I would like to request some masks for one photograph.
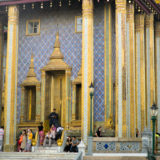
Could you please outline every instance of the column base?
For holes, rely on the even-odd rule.
[[[16,144],[4,144],[4,148],[3,151],[6,152],[12,152],[16,151]]]
[[[86,155],[92,155],[93,143],[93,137],[89,136],[88,139],[88,154]]]

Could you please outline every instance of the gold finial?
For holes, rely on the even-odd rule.
[[[22,85],[39,83],[39,82],[36,77],[36,75],[34,71],[34,56],[32,52],[31,55],[29,70],[26,78],[23,82]]]
[[[54,48],[60,48],[59,33],[58,31],[56,34],[56,38],[54,46]]]
[[[31,56],[30,65],[27,77],[31,77],[36,76],[34,70],[34,56],[32,52]]]
[[[63,59],[64,58],[60,50],[60,45],[59,36],[59,32],[56,33],[56,38],[54,46],[54,50],[50,58],[51,59],[58,59],[56,58],[60,59]]]

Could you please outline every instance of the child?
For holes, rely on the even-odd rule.
[[[22,133],[21,137],[20,135],[20,140],[19,141],[21,141],[20,148],[20,151],[23,152],[25,151],[26,145],[26,130],[23,130]],[[20,142],[19,142],[19,143],[20,143]]]
[[[27,138],[27,142],[26,151],[31,152],[31,145],[33,136],[32,131],[31,129],[28,129]]]

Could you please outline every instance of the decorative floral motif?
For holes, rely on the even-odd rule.
[[[120,145],[120,151],[136,151],[134,152],[139,151],[140,151],[140,146],[139,142],[121,142]]]
[[[116,151],[116,146],[115,142],[97,142],[96,145],[96,151]]]

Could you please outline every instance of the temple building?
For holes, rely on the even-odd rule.
[[[94,136],[98,126],[102,126],[102,136],[132,139],[136,138],[136,131],[142,134],[145,128],[152,129],[151,121],[150,108],[154,102],[160,109],[160,6],[156,0],[0,0],[0,107],[0,125],[4,127],[5,131],[4,142],[4,151],[15,151],[17,133],[23,129],[31,128],[34,131],[42,123],[47,131],[49,115],[55,108],[59,118],[59,122],[65,131],[69,131],[74,133],[78,133],[86,145],[89,133],[92,128]],[[156,130],[160,133],[160,110],[159,108]],[[93,99],[91,102],[90,89],[91,82],[94,86],[94,92]]]

